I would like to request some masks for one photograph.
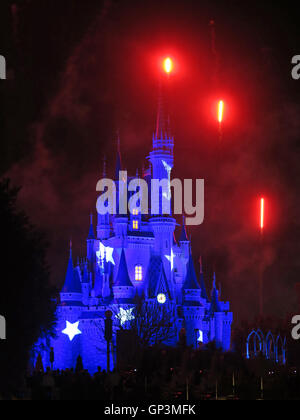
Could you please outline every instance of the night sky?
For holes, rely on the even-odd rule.
[[[300,52],[300,34],[297,14],[287,2],[255,1],[112,1],[38,0],[0,1],[0,53],[7,58],[8,80],[0,82],[0,168],[2,176],[9,176],[17,186],[21,184],[20,203],[35,224],[45,231],[50,242],[49,257],[53,283],[61,287],[67,263],[69,239],[73,240],[75,255],[84,256],[90,211],[95,211],[96,195],[95,186],[102,173],[103,156],[107,156],[109,173],[113,174],[116,148],[116,131],[120,132],[123,163],[133,175],[141,167],[150,150],[155,123],[159,69],[158,62],[166,55],[173,56],[175,63],[170,95],[172,126],[175,139],[175,176],[182,178],[205,178],[205,224],[191,229],[195,263],[202,254],[210,289],[214,269],[222,289],[222,298],[230,300],[236,321],[254,318],[258,308],[256,295],[258,266],[263,261],[265,288],[265,313],[278,317],[297,312],[294,284],[300,279],[300,118],[300,83],[291,78],[291,58]],[[219,97],[226,101],[223,141],[220,146],[214,106]],[[266,229],[263,245],[259,233],[259,197],[266,197]],[[216,51],[212,49],[210,20],[215,19]]]

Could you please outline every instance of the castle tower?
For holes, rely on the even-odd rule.
[[[198,344],[197,340],[199,336],[199,331],[202,330],[202,325],[201,321],[205,313],[205,308],[200,303],[201,290],[198,282],[194,266],[192,255],[190,254],[189,260],[187,266],[187,273],[185,281],[183,287],[183,308],[182,306],[185,322],[186,333],[187,339],[187,344],[192,345],[197,348]]]
[[[211,324],[215,324],[214,325],[214,329],[212,325],[212,328],[214,331],[214,339],[218,347],[222,347],[223,329],[223,312],[221,308],[218,296],[218,291],[216,287],[216,276],[214,272],[213,286],[211,298],[211,301],[208,313],[208,316],[210,319]]]

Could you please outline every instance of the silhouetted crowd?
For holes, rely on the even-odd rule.
[[[98,372],[92,376],[86,370],[76,371],[71,369],[62,371],[52,371],[48,368],[46,373],[39,372],[35,373],[26,380],[27,397],[34,400],[113,400],[117,398],[130,398],[136,392],[138,388],[136,375],[128,373],[122,375],[115,371],[111,372],[109,375],[98,367]]]
[[[32,400],[67,400],[138,401],[156,401],[165,400],[186,401],[188,397],[192,400],[205,400],[218,398],[231,399],[300,399],[300,375],[296,372],[280,372],[270,371],[264,379],[264,387],[261,386],[261,379],[254,374],[249,374],[245,376],[240,371],[239,382],[237,386],[237,379],[233,380],[230,375],[218,382],[211,375],[208,371],[197,371],[187,377],[180,372],[170,368],[164,372],[156,371],[148,378],[134,370],[120,373],[115,370],[109,374],[99,368],[95,374],[91,375],[85,370],[78,371],[76,370],[52,371],[48,368],[46,372],[35,372],[24,381],[24,385],[13,399]]]

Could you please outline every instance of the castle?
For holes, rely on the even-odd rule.
[[[78,356],[82,356],[83,366],[93,374],[99,365],[106,370],[106,343],[104,339],[104,321],[106,309],[111,309],[113,313],[114,331],[120,328],[129,328],[131,320],[135,317],[134,312],[136,295],[148,302],[166,307],[173,317],[172,324],[174,334],[166,344],[171,345],[178,343],[180,334],[184,332],[187,344],[195,347],[213,341],[226,351],[230,349],[232,316],[228,302],[221,302],[214,275],[211,295],[207,293],[201,262],[198,276],[195,269],[190,240],[183,220],[180,235],[176,238],[176,220],[171,216],[162,213],[154,216],[145,216],[133,211],[130,215],[98,215],[97,225],[94,227],[92,215],[87,240],[87,255],[74,266],[71,249],[65,281],[60,297],[57,313],[56,337],[44,340],[45,347],[42,356],[44,366],[50,366],[50,347],[54,350],[54,369],[62,369],[75,367]],[[153,137],[153,146],[149,156],[149,169],[144,171],[143,177],[148,183],[153,179],[168,179],[168,168],[173,168],[174,160],[174,140],[170,131],[168,119],[164,117],[165,106],[160,96],[155,133]],[[116,188],[119,189],[119,174],[122,169],[121,153],[119,147],[116,162]],[[112,346],[115,350],[116,339],[114,334]],[[115,353],[113,349],[114,361],[115,366]]]

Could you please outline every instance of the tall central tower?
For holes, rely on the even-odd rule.
[[[155,203],[155,207],[159,210],[159,214],[151,214],[150,222],[155,238],[155,252],[161,256],[164,262],[165,270],[168,279],[173,279],[173,265],[164,256],[168,256],[172,258],[173,252],[174,233],[176,225],[176,221],[171,214],[171,190],[170,186],[171,178],[171,174],[174,164],[174,139],[171,134],[169,112],[168,114],[167,98],[168,76],[164,75],[160,80],[156,128],[153,137],[153,148],[149,156],[149,158],[152,168],[152,179],[160,182],[164,179],[168,186],[167,190],[162,188],[159,189],[159,193],[154,195],[152,203]],[[169,203],[170,210],[167,214],[164,210],[164,201]]]

